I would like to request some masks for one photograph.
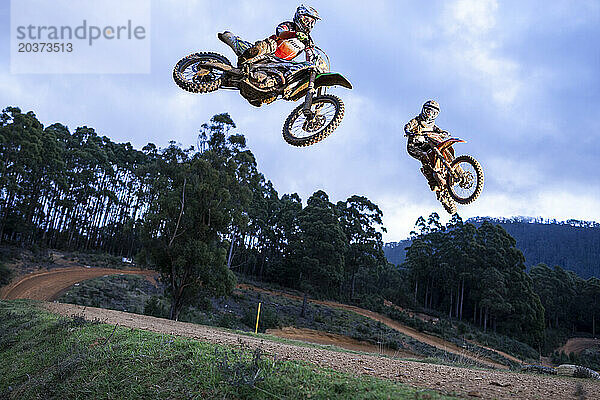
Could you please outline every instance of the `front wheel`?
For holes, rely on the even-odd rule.
[[[452,169],[458,177],[458,180],[449,175],[447,181],[447,187],[449,195],[458,203],[464,205],[469,204],[476,200],[482,192],[484,181],[483,169],[478,161],[472,157],[467,155],[463,155],[454,159],[451,164]]]
[[[231,64],[227,58],[219,54],[210,52],[202,52],[188,55],[179,61],[175,66],[173,72],[173,78],[175,82],[180,88],[193,93],[205,93],[217,90],[222,85],[222,77],[225,71],[219,68],[202,65],[209,62],[215,62],[231,66]]]
[[[342,101],[339,97],[332,95],[321,95],[313,98],[311,109],[312,114],[312,118],[308,119],[303,112],[304,103],[295,108],[285,121],[283,129],[283,136],[285,141],[291,145],[299,147],[308,146],[317,143],[327,137],[335,130],[342,120],[344,113],[344,105]]]

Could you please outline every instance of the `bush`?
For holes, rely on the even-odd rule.
[[[237,318],[234,314],[226,312],[228,313],[222,313],[217,321],[217,326],[218,326],[230,329],[236,329],[236,328],[238,324],[238,320]]]
[[[584,350],[579,354],[578,358],[580,365],[584,366],[597,371],[600,370],[600,349],[596,348],[590,348]]]
[[[12,270],[0,262],[0,287],[9,283],[11,279],[13,274]]]
[[[268,329],[276,329],[281,326],[279,318],[277,314],[272,307],[263,304],[260,315],[259,322],[258,331],[264,333]],[[242,318],[241,322],[245,325],[254,330],[256,326],[256,310],[250,309],[245,312]]]
[[[143,314],[161,318],[168,318],[170,313],[169,312],[169,307],[167,303],[157,296],[153,296],[145,302]]]

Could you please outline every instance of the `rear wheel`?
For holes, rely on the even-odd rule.
[[[449,175],[447,182],[447,189],[449,194],[457,203],[465,205],[471,203],[477,199],[482,192],[484,181],[483,169],[478,161],[472,157],[467,155],[463,155],[454,159],[451,164],[452,170],[459,176],[458,180]]]
[[[327,137],[335,130],[342,120],[344,113],[344,105],[342,101],[339,97],[332,95],[321,95],[313,98],[311,109],[313,116],[309,119],[304,115],[303,111],[304,103],[295,108],[285,121],[283,129],[283,136],[285,141],[293,146],[302,147],[311,145],[317,143]]]
[[[205,93],[217,90],[222,85],[222,77],[225,71],[223,69],[202,65],[208,62],[216,62],[232,66],[227,58],[219,54],[210,52],[202,52],[188,55],[179,61],[175,66],[173,72],[173,79],[178,86],[187,91],[195,93]]]

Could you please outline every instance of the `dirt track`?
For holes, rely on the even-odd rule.
[[[357,374],[369,375],[389,379],[419,387],[439,390],[444,392],[489,399],[577,399],[576,392],[579,384],[585,393],[586,399],[600,399],[600,384],[595,381],[563,377],[527,374],[493,370],[479,370],[399,360],[380,356],[339,352],[322,348],[302,347],[233,333],[211,327],[110,310],[57,303],[43,303],[44,307],[53,312],[67,316],[75,314],[82,315],[87,319],[98,319],[105,323],[163,333],[184,336],[214,343],[238,346],[242,344],[254,348],[258,347],[281,360],[304,360],[320,366]]]
[[[26,298],[31,299],[49,301],[53,300],[59,297],[62,292],[77,283],[90,279],[106,275],[125,274],[131,274],[144,275],[148,277],[155,276],[156,271],[132,270],[121,270],[106,268],[66,267],[68,268],[59,268],[48,271],[38,272],[28,274],[13,282],[0,290],[0,299],[22,299]]]
[[[0,290],[0,298],[9,299],[26,298],[47,301],[52,301],[59,297],[63,292],[76,283],[89,279],[106,275],[117,274],[135,274],[144,275],[151,280],[156,275],[156,271],[132,270],[118,270],[105,268],[79,267],[68,267],[32,273],[24,276]],[[309,300],[310,302],[351,311],[380,322],[406,335],[442,350],[468,358],[494,368],[504,369],[506,366],[492,360],[485,358],[435,336],[426,334],[406,326],[380,314],[357,307],[330,301]],[[241,283],[238,288],[257,291],[265,293],[289,298],[302,301],[302,297],[280,292],[270,291]],[[321,343],[332,339],[325,334],[319,340],[315,340],[314,335],[307,335],[306,340]],[[287,337],[283,332],[275,332],[277,336]],[[345,343],[340,342],[341,346],[352,348]]]
[[[240,335],[204,326],[115,311],[57,303],[43,303],[48,310],[64,315],[83,314],[88,319],[98,318],[106,323],[170,334],[174,334],[222,344],[237,345],[243,343],[254,348],[259,347],[271,354],[277,354],[279,359],[304,360],[321,366],[354,373],[376,376],[406,383],[419,387],[457,393],[461,395],[486,398],[551,399],[581,398],[575,395],[577,385],[581,385],[586,394],[586,398],[600,398],[600,384],[593,381],[562,377],[554,377],[516,373],[505,371],[478,370],[406,361],[373,355],[342,353],[320,348],[308,348]],[[142,274],[152,281],[155,271],[122,270],[95,268],[69,267],[26,275],[3,289],[0,293],[0,297],[5,299],[24,298],[51,300],[75,283],[92,278],[112,274]],[[450,346],[441,339],[418,332],[380,315],[363,309],[338,303],[312,300],[312,302],[345,309],[380,321],[423,342],[451,351]],[[283,336],[332,344],[348,345],[347,339],[317,332],[291,331],[276,332]],[[240,285],[242,289],[255,290],[301,300],[298,296],[268,291],[250,286]],[[368,350],[359,342],[348,344],[357,350]],[[455,351],[465,355],[465,350],[456,347]]]
[[[326,332],[303,328],[289,327],[285,327],[281,329],[268,329],[266,333],[282,338],[297,340],[324,345],[332,345],[355,351],[379,354],[384,354],[390,357],[420,359],[425,357],[416,355],[410,352],[401,350],[394,350],[383,348],[365,341],[361,341],[353,339],[347,336]]]
[[[476,354],[438,337],[420,332],[415,329],[408,327],[378,313],[363,309],[358,307],[330,301],[309,300],[311,303],[324,305],[351,311],[380,322],[391,328],[416,339],[422,342],[443,350],[480,362],[491,367],[503,369],[508,367],[499,363]],[[302,297],[279,292],[275,292],[257,288],[252,286],[242,284],[237,286],[244,289],[258,291],[269,294],[273,294],[298,300],[302,300]]]
[[[572,352],[578,354],[584,350],[589,348],[596,347],[600,347],[600,339],[584,338],[572,338],[567,341],[567,343],[561,347],[557,349],[558,353],[563,352],[568,355]]]

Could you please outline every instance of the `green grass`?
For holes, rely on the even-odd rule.
[[[167,399],[329,399],[333,398],[348,399],[415,399],[419,398],[440,399],[454,398],[431,391],[424,391],[390,381],[347,374],[320,368],[308,363],[276,360],[266,356],[256,349],[227,347],[174,336],[118,327],[85,320],[79,316],[59,317],[38,309],[34,301],[0,301],[0,399],[64,399],[100,398],[105,399],[152,398]]]
[[[300,317],[303,301],[247,290],[242,290],[228,298],[206,299],[202,303],[189,306],[181,314],[179,320],[198,324],[223,327],[243,331],[254,331],[257,303],[262,303],[259,331],[263,333],[266,329],[292,326],[339,334],[358,340],[381,346],[385,351],[406,350],[426,357],[436,363],[462,366],[485,367],[485,364],[430,346],[376,321],[350,311],[313,303],[307,304],[305,317]],[[126,275],[100,277],[85,281],[67,291],[58,301],[68,303],[140,313],[161,317],[168,316],[168,298],[158,295],[158,290],[143,277]],[[497,354],[484,350],[492,357],[500,358]],[[477,349],[471,349],[478,354],[487,354]]]

